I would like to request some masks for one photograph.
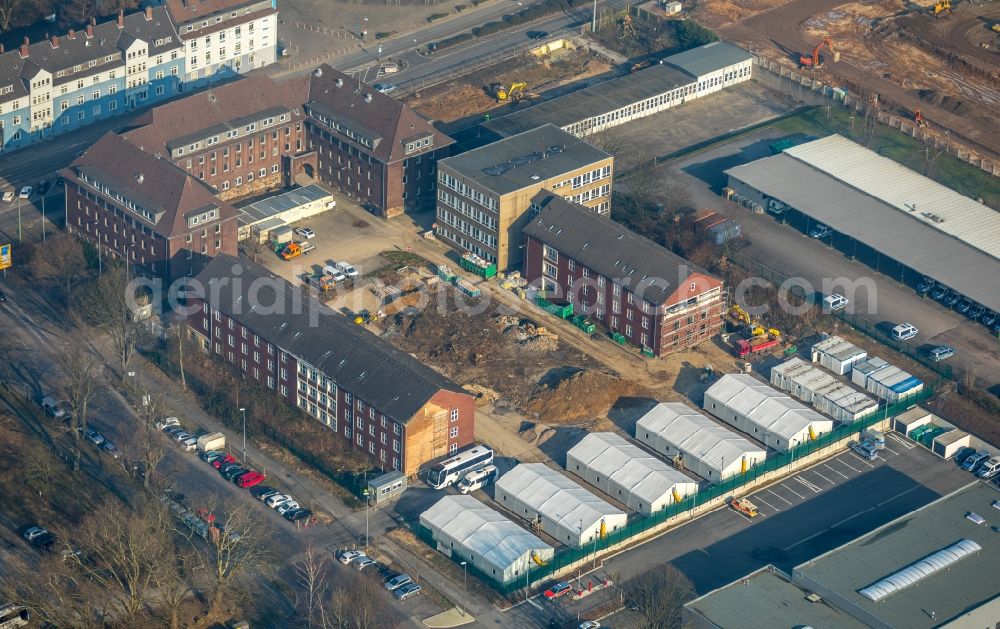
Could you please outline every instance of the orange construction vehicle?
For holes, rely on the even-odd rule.
[[[838,62],[840,57],[840,53],[834,50],[831,39],[828,35],[815,47],[810,55],[801,55],[799,61],[801,66],[807,68],[820,68],[824,63],[824,59],[820,55],[820,51],[824,46],[828,48],[832,54],[834,62]]]
[[[755,518],[759,513],[756,505],[746,498],[732,498],[729,503],[730,507],[749,518]]]
[[[927,123],[922,114],[921,110],[914,110],[914,120],[918,127],[927,127]]]

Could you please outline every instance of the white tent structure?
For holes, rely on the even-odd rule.
[[[561,473],[541,463],[519,464],[495,482],[495,500],[512,512],[536,524],[558,541],[573,547],[579,547],[625,525],[627,520],[626,514],[588,491]]]
[[[658,511],[697,492],[698,483],[615,433],[602,432],[589,434],[567,453],[567,469],[632,510],[648,515]]]
[[[749,374],[725,374],[705,392],[704,409],[764,444],[780,451],[785,451],[832,430],[833,422],[816,411],[807,407],[802,403],[758,380]]]
[[[853,389],[830,374],[815,367],[797,356],[785,362],[772,368],[771,375],[771,384],[780,389],[790,393],[836,419],[843,422],[853,422],[878,412],[878,401]]]
[[[753,465],[764,461],[766,454],[765,448],[751,441],[682,403],[660,403],[640,418],[636,426],[636,439],[659,453],[671,458],[681,455],[685,468],[710,481],[717,482],[741,473]]]
[[[437,545],[437,549],[456,561],[466,561],[495,580],[504,583],[514,580],[523,575],[532,563],[545,563],[553,557],[554,549],[536,536],[470,495],[449,495],[444,497],[420,515],[420,523],[430,531]]]

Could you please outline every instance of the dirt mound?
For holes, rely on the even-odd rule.
[[[582,370],[559,382],[536,390],[526,405],[529,414],[536,414],[540,421],[550,424],[556,424],[605,415],[619,398],[634,395],[639,391],[639,386],[633,381],[603,372],[591,370]]]
[[[498,105],[495,100],[486,94],[485,89],[474,87],[466,83],[453,83],[418,93],[411,98],[407,99],[407,104],[428,118],[448,122],[494,108]]]
[[[975,113],[975,107],[959,99],[941,93],[937,90],[933,89],[922,89],[918,94],[920,99],[931,104],[960,115],[967,115]]]

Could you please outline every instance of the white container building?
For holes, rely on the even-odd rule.
[[[867,357],[867,352],[838,336],[831,336],[812,346],[811,355],[812,362],[817,363],[837,375],[847,375],[857,363],[864,361]]]
[[[852,374],[852,382],[879,397],[892,403],[914,395],[923,390],[925,384],[913,375],[878,358],[873,358],[857,365]]]
[[[765,460],[766,449],[682,403],[660,403],[640,418],[636,425],[636,439],[660,454],[672,459],[680,454],[685,468],[712,482],[717,482],[742,473],[752,466]]]
[[[784,451],[831,431],[833,422],[800,402],[747,374],[725,374],[705,392],[704,409],[725,422],[750,435],[765,445]]]
[[[456,562],[467,561],[485,574],[502,583],[513,581],[522,576],[533,563],[545,563],[554,556],[554,548],[536,536],[473,497],[464,495],[449,495],[444,497],[420,515],[420,523],[430,530],[439,550]]]
[[[882,359],[877,357],[870,357],[864,361],[857,363],[852,370],[851,375],[851,379],[852,383],[867,390],[868,378],[878,371],[890,367],[889,363]]]
[[[567,470],[575,474],[632,510],[649,515],[698,492],[698,483],[669,465],[618,435],[610,432],[588,434],[567,453]]]
[[[561,473],[541,463],[519,464],[495,482],[495,500],[514,513],[532,522],[558,541],[572,547],[579,547],[624,526],[627,520],[626,514],[593,494]]]
[[[878,402],[801,359],[795,357],[771,369],[771,384],[812,405],[820,411],[842,422],[852,422],[878,412]]]

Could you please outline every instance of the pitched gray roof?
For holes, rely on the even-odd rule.
[[[440,389],[464,393],[460,386],[411,356],[368,332],[313,298],[305,287],[295,286],[258,264],[223,253],[215,257],[197,277],[210,305],[285,351],[307,362],[334,380],[343,388],[398,422],[406,424]]]
[[[543,209],[524,229],[523,233],[545,243],[581,264],[613,280],[628,280],[628,288],[654,305],[673,305],[665,303],[692,273],[699,273],[714,278],[711,274],[650,240],[635,233],[618,223],[583,206],[567,201],[553,192],[542,190],[531,201]]]
[[[723,41],[717,41],[664,58],[662,63],[671,65],[697,78],[753,58],[749,53],[738,47]]]

